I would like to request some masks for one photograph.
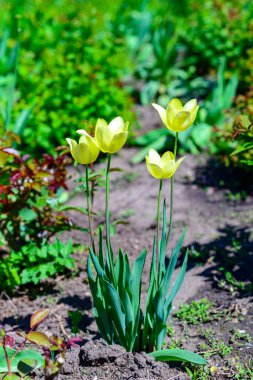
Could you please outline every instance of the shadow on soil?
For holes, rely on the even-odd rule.
[[[200,244],[197,242],[193,242],[189,248],[190,252],[190,266],[192,266],[196,263],[202,263],[212,259],[217,269],[217,277],[215,281],[216,286],[218,286],[219,280],[224,279],[231,285],[235,287],[240,293],[244,294],[253,291],[253,274],[252,270],[253,266],[253,240],[249,228],[238,228],[227,224],[225,227],[218,230],[220,236],[216,239],[206,244]],[[210,272],[210,269],[201,274],[211,279],[213,277]]]
[[[252,174],[252,170],[248,171],[242,168],[236,168],[231,166],[227,167],[223,165],[215,158],[210,158],[207,162],[205,166],[200,166],[195,169],[195,179],[193,183],[201,187],[213,187],[219,189],[228,190],[233,196],[237,195],[239,199],[236,200],[242,200],[246,198],[246,196],[253,193]]]
[[[69,296],[61,298],[60,298],[58,302],[65,305],[69,306],[77,311],[81,310],[85,310],[86,312],[84,315],[82,312],[82,318],[80,322],[78,324],[78,328],[84,332],[86,332],[88,327],[91,325],[94,320],[94,319],[91,315],[92,305],[91,298],[89,297],[82,298],[76,295],[72,296]],[[72,324],[71,318],[68,318],[68,323],[70,327]]]

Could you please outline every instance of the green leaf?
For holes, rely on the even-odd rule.
[[[41,310],[37,310],[32,316],[30,321],[30,325],[31,329],[33,329],[41,323],[46,319],[50,311],[49,309],[39,309]]]
[[[38,363],[37,360],[27,359],[23,359],[17,364],[17,368],[20,374],[25,375],[26,375],[35,369]]]
[[[27,223],[32,221],[36,219],[37,215],[36,212],[31,209],[25,208],[23,209],[19,212],[20,217],[26,222],[27,222]]]
[[[172,254],[170,259],[169,264],[166,270],[164,278],[164,282],[163,286],[164,288],[164,292],[167,293],[176,265],[180,251],[182,245],[185,237],[186,232],[186,228],[185,228],[175,248],[173,249]]]
[[[203,365],[207,364],[207,361],[201,356],[195,353],[193,353],[189,351],[181,349],[167,349],[163,350],[155,351],[153,352],[148,354],[151,356],[157,361],[175,361],[190,362],[190,363]]]
[[[167,136],[162,135],[147,146],[139,151],[139,152],[132,157],[130,161],[133,164],[137,164],[143,161],[151,148],[157,150],[161,150],[166,146]]]
[[[21,378],[21,377],[15,374],[12,374],[4,376],[3,380],[20,380]]]
[[[18,363],[21,361],[29,360],[33,360],[37,362],[36,368],[43,366],[44,362],[44,360],[42,356],[39,352],[32,350],[24,350],[17,353],[17,354],[12,361],[11,366],[11,371],[13,372],[17,372],[18,370]],[[4,373],[8,371],[8,367],[6,362],[4,350],[2,346],[0,346],[0,373]],[[17,350],[11,349],[7,347],[6,350],[7,350],[8,358],[11,359],[16,352],[16,351]]]
[[[134,262],[130,281],[131,292],[133,299],[134,310],[135,314],[136,314],[140,306],[140,301],[141,283],[143,270],[146,258],[147,252],[145,249],[138,257]]]
[[[172,288],[172,289],[165,304],[165,309],[170,308],[170,305],[173,301],[175,297],[181,286],[182,282],[183,282],[187,267],[188,256],[188,252],[186,252],[184,260],[181,268],[174,285]]]
[[[195,145],[202,150],[204,150],[202,149],[208,150],[210,146],[212,133],[212,126],[206,123],[201,123],[193,127],[191,135],[191,137]]]
[[[46,335],[40,332],[36,331],[30,331],[26,336],[27,339],[32,342],[38,345],[45,347],[50,347],[52,344],[49,339]]]
[[[241,146],[240,146],[229,155],[232,156],[244,151],[251,149],[253,149],[253,142],[248,142],[246,143]]]
[[[33,109],[33,107],[30,107],[32,108],[22,110],[17,119],[16,120],[14,127],[13,132],[20,136],[22,136],[23,133],[29,117]]]
[[[105,284],[107,288],[110,301],[111,301],[112,307],[113,317],[116,324],[117,322],[117,328],[119,333],[122,337],[125,335],[126,329],[125,314],[124,312],[122,303],[117,292],[111,284],[107,281],[105,281]]]

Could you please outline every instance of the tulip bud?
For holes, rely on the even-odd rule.
[[[170,130],[177,132],[181,132],[186,130],[194,123],[199,107],[195,98],[189,101],[183,106],[180,100],[174,97],[168,104],[167,108],[165,109],[159,105],[154,103],[152,105],[158,112],[165,126]]]
[[[173,153],[168,151],[163,154],[162,157],[153,149],[150,149],[148,154],[146,157],[146,161],[147,169],[152,176],[158,179],[163,179],[172,177],[184,159],[185,157],[180,158],[178,161],[175,161],[175,158]]]
[[[116,117],[108,124],[104,119],[98,119],[95,130],[95,140],[97,145],[102,152],[107,153],[114,153],[120,150],[126,142],[128,135],[128,127],[129,123],[124,121],[121,117]]]
[[[78,130],[77,133],[81,134],[81,136],[78,143],[74,140],[67,138],[66,140],[70,147],[71,154],[75,161],[76,161],[81,164],[86,164],[86,165],[94,162],[97,158],[100,150],[99,149],[96,143],[95,139],[94,139],[84,130]]]

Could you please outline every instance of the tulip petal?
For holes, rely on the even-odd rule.
[[[162,179],[163,178],[163,174],[161,168],[158,166],[157,165],[148,163],[146,159],[146,163],[147,169],[152,176],[158,179]]]
[[[87,137],[87,134],[90,138],[91,137],[86,130],[80,129],[82,130],[78,130],[75,132],[81,135],[86,135]]]
[[[125,125],[123,118],[119,116],[119,117],[114,118],[109,124],[108,126],[110,130],[113,134],[118,134],[124,131],[124,123]]]
[[[108,123],[103,119],[98,119],[96,125],[95,129],[98,127],[107,127],[108,125]]]
[[[190,123],[190,113],[185,111],[181,111],[177,113],[173,120],[173,123],[170,128],[177,132],[183,131],[187,129],[189,127]]]
[[[98,119],[95,129],[95,142],[101,151],[105,153],[108,153],[109,151],[110,144],[113,136],[108,127],[108,125],[105,120],[102,119]]]
[[[173,108],[176,113],[180,112],[181,111],[182,111],[183,106],[181,101],[179,101],[181,100],[177,98],[173,98],[168,104],[168,107]]]
[[[165,126],[167,126],[166,115],[166,110],[164,108],[157,104],[153,103],[152,104],[152,105],[158,112],[161,118],[161,119]]]
[[[78,143],[75,149],[75,160],[81,164],[87,164],[91,163],[91,154],[89,149],[87,145],[88,144],[82,143],[79,144]]]
[[[176,161],[175,165],[175,169],[174,174],[175,172],[179,167],[184,160],[185,158],[185,156],[182,157],[178,160]]]
[[[111,153],[115,153],[121,149],[124,145],[126,142],[128,136],[128,132],[124,132],[114,135],[109,145],[108,152]]]
[[[174,154],[171,152],[165,152],[161,158],[161,167],[163,174],[163,178],[169,178],[174,174],[175,168],[175,163]]]
[[[183,110],[184,110],[191,113],[197,105],[197,101],[196,99],[192,99],[186,103],[183,108]]]
[[[160,156],[156,150],[152,149],[150,149],[147,156],[146,156],[148,160],[148,163],[160,166],[160,162],[161,160]]]
[[[127,132],[128,131],[129,123],[127,120],[124,124],[123,129],[124,132]]]
[[[76,160],[75,155],[75,149],[77,145],[77,142],[75,140],[68,138],[66,138],[66,140],[70,147],[70,151],[72,156],[74,159],[75,160]]]
[[[190,124],[191,126],[194,122],[196,118],[199,107],[200,106],[196,106],[191,112],[190,117]]]

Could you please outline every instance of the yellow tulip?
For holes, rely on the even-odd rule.
[[[190,127],[194,123],[199,107],[196,99],[192,99],[183,106],[180,100],[174,97],[168,104],[167,108],[165,109],[159,105],[154,103],[152,105],[158,112],[165,126],[170,130],[176,132],[180,132],[184,131]]]
[[[172,177],[184,159],[185,157],[180,158],[178,161],[175,161],[175,158],[173,153],[168,151],[163,154],[162,157],[158,154],[158,152],[153,149],[150,149],[148,154],[146,157],[146,162],[147,168],[150,174],[154,177],[158,179],[163,179]]]
[[[75,140],[68,138],[66,140],[68,144],[69,144],[71,153],[74,160],[81,164],[89,164],[94,162],[97,158],[100,151],[96,143],[95,139],[90,136],[85,130],[78,130],[77,133],[81,134],[81,136],[78,144]]]
[[[124,121],[121,117],[115,117],[109,124],[103,119],[98,119],[95,130],[95,139],[98,146],[102,152],[107,153],[114,153],[118,151],[122,148],[126,141],[128,136],[128,127],[129,123]]]

